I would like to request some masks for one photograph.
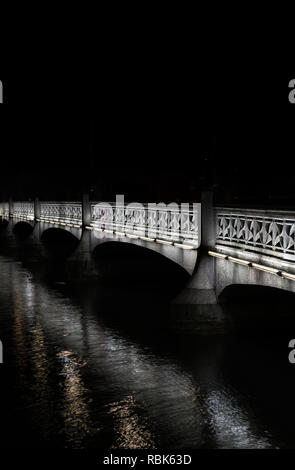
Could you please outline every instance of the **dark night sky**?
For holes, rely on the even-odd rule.
[[[252,59],[248,61],[224,60],[222,56],[201,63],[197,57],[180,55],[131,59],[114,58],[111,67],[103,67],[95,73],[81,73],[73,78],[67,71],[57,74],[45,74],[3,77],[7,103],[1,107],[1,179],[0,198],[7,198],[10,193],[16,198],[34,197],[37,192],[44,199],[66,199],[78,197],[82,189],[92,187],[94,198],[113,199],[116,193],[124,193],[127,199],[179,200],[197,199],[202,185],[215,184],[219,201],[258,203],[295,204],[294,183],[294,153],[295,107],[288,103],[288,83],[295,75],[280,64]]]

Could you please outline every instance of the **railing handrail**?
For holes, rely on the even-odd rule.
[[[236,216],[239,212],[242,216],[244,212],[245,213],[248,213],[252,215],[258,214],[258,215],[262,214],[271,215],[280,215],[280,214],[284,215],[288,214],[293,216],[294,218],[295,214],[295,208],[294,211],[288,210],[266,209],[259,209],[253,208],[249,209],[249,208],[234,207],[214,206],[214,212],[223,211],[226,213],[234,213]]]

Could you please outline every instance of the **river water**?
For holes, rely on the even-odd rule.
[[[277,334],[262,330],[253,334],[239,330],[213,334],[174,329],[158,318],[165,319],[166,307],[163,302],[155,315],[146,306],[149,293],[99,285],[69,287],[61,281],[51,282],[42,279],[15,256],[0,255],[0,338],[3,344],[4,363],[0,365],[1,389],[1,447],[37,447],[133,449],[187,448],[274,448],[295,447],[294,437],[295,409],[294,403],[295,367],[288,363],[288,339],[292,339],[292,331]]]

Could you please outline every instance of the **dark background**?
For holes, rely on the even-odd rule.
[[[201,60],[197,50],[158,48],[127,52],[118,48],[116,54],[98,62],[91,70],[70,71],[65,67],[53,73],[43,69],[17,74],[12,73],[0,76],[4,84],[4,104],[0,107],[1,126],[0,130],[1,172],[0,199],[28,199],[38,195],[42,199],[63,200],[78,199],[84,190],[91,190],[92,199],[113,200],[118,193],[125,194],[125,199],[131,201],[188,201],[199,200],[202,188],[214,187],[216,203],[281,206],[295,206],[294,145],[295,106],[288,102],[288,84],[295,74],[280,63],[264,57],[224,57],[220,52]]]
[[[4,84],[5,105],[0,106],[0,200],[12,197],[26,200],[37,195],[42,199],[77,199],[84,189],[92,189],[93,199],[114,199],[116,193],[124,193],[128,200],[157,200],[174,201],[199,200],[201,188],[215,187],[215,199],[218,203],[295,207],[294,174],[294,142],[295,106],[288,102],[288,83],[295,75],[291,53],[284,62],[276,57],[273,47],[267,55],[267,40],[259,28],[263,41],[258,50],[257,44],[248,49],[248,45],[253,29],[247,24],[247,50],[242,50],[233,34],[230,39],[232,49],[219,48],[219,37],[214,39],[213,49],[207,50],[209,33],[196,40],[192,39],[173,44],[170,35],[160,44],[138,45],[137,37],[133,38],[132,47],[126,47],[121,37],[110,51],[108,38],[95,44],[96,52],[86,66],[79,61],[77,48],[71,43],[61,51],[62,59],[57,59],[53,50],[50,63],[42,47],[37,51],[34,63],[28,63],[27,55],[21,61],[10,51],[11,61],[7,67],[1,59],[0,78]],[[71,66],[67,66],[69,49],[74,49]],[[34,36],[34,47],[38,48],[38,36]],[[194,24],[194,32],[203,20],[198,18],[198,24]],[[149,38],[155,33],[151,24]],[[177,24],[173,23],[174,33],[178,32]],[[50,39],[55,33],[51,24]],[[277,42],[277,29],[273,32]]]

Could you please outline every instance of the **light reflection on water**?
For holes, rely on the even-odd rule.
[[[255,414],[243,396],[219,371],[224,345],[212,357],[199,349],[194,349],[194,343],[182,342],[184,364],[176,354],[153,347],[153,337],[150,344],[132,338],[121,330],[117,323],[107,325],[89,302],[79,302],[37,281],[20,265],[0,257],[0,337],[4,339],[7,332],[7,363],[16,372],[12,379],[17,383],[6,384],[8,401],[11,387],[16,387],[17,405],[15,419],[17,423],[19,409],[24,410],[29,442],[31,429],[39,435],[41,444],[80,448],[87,447],[134,448],[197,448],[201,447],[240,448],[265,448],[275,446],[271,433],[266,425]],[[157,336],[156,328],[152,334]]]
[[[210,427],[214,433],[218,448],[238,448],[243,449],[252,448],[261,449],[271,447],[269,438],[266,432],[260,437],[256,435],[251,428],[251,423],[247,414],[243,408],[239,406],[234,396],[227,393],[223,389],[219,390],[215,390],[208,394],[205,402],[208,412]]]
[[[119,402],[111,403],[110,408],[108,413],[112,415],[114,419],[114,425],[115,441],[111,448],[120,449],[155,449],[156,447],[151,433],[148,428],[148,424],[146,419],[139,416],[137,412],[136,413],[137,404],[133,396],[128,396]]]
[[[63,366],[60,373],[64,379],[63,386],[63,392],[64,396],[63,405],[64,428],[66,436],[66,441],[68,446],[74,445],[80,447],[88,436],[95,433],[96,429],[92,429],[92,424],[90,416],[89,407],[91,399],[87,399],[87,389],[84,384],[81,375],[81,370],[87,363],[76,358],[73,352],[64,350],[58,353],[57,356]]]

